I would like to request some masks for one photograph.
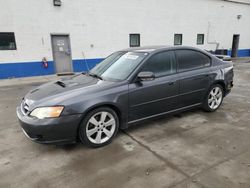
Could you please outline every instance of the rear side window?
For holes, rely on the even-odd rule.
[[[196,69],[197,69],[205,67],[210,66],[210,58],[202,53],[197,51],[191,50],[176,50],[176,53],[178,61],[179,67],[178,66],[179,72],[181,72]]]
[[[142,69],[142,71],[149,71],[154,73],[156,77],[159,77],[169,75],[175,73],[176,73],[176,65],[175,56],[173,51],[169,51],[167,52],[163,52],[153,55],[146,63]]]

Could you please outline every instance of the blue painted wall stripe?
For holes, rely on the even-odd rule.
[[[38,76],[55,74],[56,73],[53,61],[48,61],[48,68],[44,68],[41,61],[37,61],[33,62],[27,62],[7,63],[0,63],[0,79],[4,79],[13,78],[23,77]],[[99,58],[95,59],[89,59],[83,60],[85,59],[79,59],[73,60],[73,70],[74,72],[78,72],[87,71],[89,66],[89,69],[93,68],[96,64],[103,60],[103,58]]]
[[[99,58],[97,59],[77,59],[73,60],[73,68],[74,72],[80,72],[87,71],[91,69],[97,64],[103,60],[103,58]]]
[[[7,63],[0,63],[0,79],[14,78],[21,77],[37,76],[54,74],[56,73],[53,61],[49,61],[48,64],[48,68],[44,68],[41,61],[37,61],[33,62],[27,62]],[[74,72],[78,72],[87,71],[103,60],[103,58],[97,58],[93,59],[74,59],[72,62],[73,66],[73,70]],[[250,49],[242,49],[238,50],[238,57],[241,57],[250,56]],[[228,51],[228,55],[231,55],[231,51],[229,49]]]
[[[0,79],[13,78],[18,77],[37,76],[54,74],[54,67],[52,61],[49,61],[48,64],[48,68],[43,68],[42,62],[30,62],[12,63],[8,63],[0,64]]]
[[[246,57],[250,56],[250,49],[242,49],[238,50],[238,54],[237,52],[238,57]],[[228,50],[228,54],[227,55],[231,56],[232,51],[230,50]]]

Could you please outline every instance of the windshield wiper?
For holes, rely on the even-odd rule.
[[[81,72],[81,74],[85,75],[89,74],[88,73],[84,71],[85,72]]]
[[[65,83],[62,82],[62,81],[58,81],[54,83],[62,87],[66,87]]]
[[[92,73],[88,73],[88,75],[99,79],[102,80],[104,79],[100,76],[96,74]]]

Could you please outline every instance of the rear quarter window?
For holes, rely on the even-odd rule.
[[[176,50],[176,54],[178,62],[178,71],[181,72],[207,67],[211,65],[211,61],[210,57],[200,52],[192,50]]]

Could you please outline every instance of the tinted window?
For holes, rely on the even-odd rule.
[[[170,51],[169,52],[165,52],[159,53],[151,57],[146,63],[142,70],[143,71],[149,71],[154,73],[156,77],[164,76],[167,75],[172,74],[176,72],[176,64],[175,59],[174,52]]]
[[[177,50],[176,52],[178,60],[179,66],[179,72],[205,67],[210,65],[210,58],[207,56],[197,51],[189,50]]]
[[[15,37],[14,33],[0,33],[0,50],[16,50],[16,46]]]

